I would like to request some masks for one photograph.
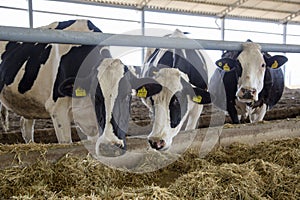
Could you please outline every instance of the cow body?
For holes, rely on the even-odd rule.
[[[249,41],[243,44],[243,51],[228,51],[223,54],[221,59],[216,62],[217,68],[210,81],[209,88],[209,92],[213,94],[216,97],[214,103],[215,105],[223,110],[227,111],[233,123],[240,123],[241,120],[244,121],[249,117],[250,122],[255,122],[263,120],[267,110],[270,109],[278,102],[282,95],[284,87],[284,78],[282,70],[279,67],[287,61],[286,57],[277,55],[275,56],[271,56],[265,52],[261,52],[259,45]]]
[[[167,150],[171,145],[173,139],[183,127],[186,122],[185,130],[193,129],[197,126],[199,117],[203,108],[203,104],[210,103],[210,96],[208,92],[206,92],[207,86],[207,67],[202,54],[198,50],[180,49],[156,49],[150,56],[147,61],[145,68],[143,72],[143,77],[151,76],[163,87],[161,92],[149,98],[143,99],[143,101],[150,110],[153,121],[153,127],[151,132],[148,137],[149,142],[151,147],[158,150]],[[170,37],[178,37],[187,38],[180,30],[176,30]]]
[[[35,43],[7,42],[2,44],[0,70],[0,100],[6,107],[21,116],[21,128],[22,134],[26,142],[33,141],[33,131],[34,119],[42,119],[51,118],[54,126],[56,135],[59,143],[71,143],[71,122],[74,121],[84,134],[97,139],[96,151],[99,153],[99,145],[104,144],[115,145],[123,149],[126,149],[125,136],[128,127],[129,111],[132,89],[139,89],[139,87],[145,87],[158,86],[156,91],[160,90],[159,84],[152,80],[146,79],[146,84],[141,80],[135,77],[133,73],[118,59],[112,59],[108,47],[101,46]],[[41,28],[44,29],[53,29],[89,32],[102,32],[88,20],[71,20],[63,22],[56,22]]]

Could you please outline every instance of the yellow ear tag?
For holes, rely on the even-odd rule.
[[[194,96],[192,99],[193,101],[197,103],[201,103],[202,99],[202,96],[198,95],[199,96]]]
[[[226,71],[230,71],[230,68],[226,62],[224,66],[223,65],[223,70]]]
[[[86,95],[86,90],[80,87],[78,87],[75,91],[76,98],[77,97],[85,97]]]
[[[279,68],[278,67],[278,62],[275,60],[271,67],[273,69]]]
[[[142,88],[138,90],[137,95],[138,97],[145,98],[147,97],[147,91],[145,87],[143,86]]]

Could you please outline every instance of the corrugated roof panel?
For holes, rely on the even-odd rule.
[[[300,8],[300,6],[296,4],[286,3],[278,2],[266,1],[262,1],[256,5],[255,8],[262,9],[276,10],[280,11],[295,12],[299,10]]]
[[[184,10],[189,10],[198,5],[197,4],[197,3],[186,2],[182,1],[171,1],[166,7],[175,9]]]
[[[225,5],[230,5],[236,3],[237,0],[206,0],[205,2],[210,3],[218,4]],[[204,2],[204,1],[199,0],[201,1],[199,2]]]
[[[140,2],[144,1],[142,0],[86,0],[84,1],[96,2],[110,4],[115,5],[130,6],[138,6]]]
[[[296,12],[300,10],[300,2],[299,0],[299,4],[283,4],[279,7],[277,8],[280,10],[291,12]]]
[[[139,9],[144,8],[142,7],[149,8],[155,10],[165,10],[177,12],[196,13],[207,15],[225,16],[228,15],[232,17],[239,18],[250,17],[250,18],[275,21],[286,22],[286,20],[294,22],[299,22],[298,17],[286,18],[287,14],[291,16],[296,13],[300,11],[300,0],[245,0],[245,2],[241,0],[240,1],[236,0],[68,0],[71,1],[76,1],[93,2],[109,4],[114,5],[135,7]],[[229,13],[223,13],[223,11],[229,11]]]
[[[281,13],[277,12],[267,12],[266,14],[261,17],[269,19],[275,19],[280,20],[287,17],[288,15],[289,17],[289,13],[285,13],[279,12]]]
[[[172,1],[170,0],[151,0],[148,4],[147,2],[147,6],[151,8],[160,8],[160,9],[165,7]]]
[[[212,13],[216,14],[221,12],[227,8],[226,6],[209,5],[206,4],[200,4],[198,5],[193,8],[192,7],[192,11],[193,11],[201,13],[201,12],[206,13],[204,12],[208,13]]]
[[[263,16],[268,12],[260,10],[255,10],[244,8],[237,8],[227,14],[234,16],[249,17],[253,18],[254,17],[259,18]]]
[[[157,8],[169,10],[180,11],[190,12],[205,13],[216,14],[227,8],[225,6],[221,6],[208,4],[191,2],[177,1],[159,1],[158,5],[157,3],[156,5],[157,1],[151,1],[146,5],[151,8]]]
[[[299,22],[300,24],[300,16],[296,16],[298,17],[293,18],[291,21],[295,22]]]
[[[246,2],[241,5],[243,6],[250,7],[254,7],[260,3],[262,1],[260,0],[250,0],[246,1]]]

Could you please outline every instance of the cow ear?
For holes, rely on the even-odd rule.
[[[208,92],[202,89],[198,88],[193,88],[194,92],[194,95],[192,97],[192,101],[199,104],[208,104],[212,102],[211,94]]]
[[[267,67],[269,67],[273,69],[277,69],[278,68],[284,64],[288,61],[287,57],[280,55],[276,55],[271,57],[264,56],[264,57]]]
[[[192,85],[182,78],[181,79],[181,83],[183,87],[183,90],[185,94],[191,96],[192,101],[198,104],[208,104],[212,102],[213,98],[212,99],[210,93],[200,88],[196,88],[192,87]]]
[[[151,78],[139,78],[137,82],[136,83],[135,87],[132,88],[136,91],[136,96],[142,98],[146,98],[154,95],[158,93],[162,90],[162,87],[158,82]]]
[[[77,85],[78,86],[74,87],[75,78],[70,78],[65,80],[59,85],[58,90],[59,94],[63,96],[74,97],[83,97],[87,96],[87,93],[85,89],[81,87],[77,84]]]
[[[228,72],[229,71],[230,71],[236,67],[237,63],[236,61],[230,58],[222,58],[218,60],[215,63],[217,66],[223,70]]]

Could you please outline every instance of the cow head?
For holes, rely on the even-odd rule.
[[[152,132],[149,134],[148,139],[151,147],[158,150],[165,150],[169,148],[173,139],[181,129],[194,104],[205,104],[211,102],[210,96],[208,92],[206,92],[208,79],[207,70],[207,65],[203,56],[200,51],[192,49],[154,49],[149,57],[143,71],[142,76],[149,76],[154,78],[163,88],[161,92],[148,99],[143,99],[143,101],[150,110],[153,120],[153,125]],[[184,32],[177,29],[172,34],[165,36],[168,37],[187,38]]]
[[[286,56],[276,55],[271,57],[261,52],[261,48],[258,44],[251,42],[247,42],[243,44],[243,50],[239,54],[236,59],[228,58],[223,58],[217,61],[216,60],[216,65],[223,70],[227,72],[235,70],[238,81],[236,96],[239,101],[245,103],[251,103],[258,100],[258,94],[262,91],[264,84],[264,80],[266,68],[269,67],[273,69],[276,69],[283,65],[287,60]]]
[[[148,140],[151,147],[157,150],[167,150],[171,145],[173,138],[177,135],[184,123],[188,115],[188,113],[191,108],[191,104],[205,104],[211,102],[209,93],[199,88],[194,88],[188,81],[188,77],[178,69],[174,68],[162,68],[155,74],[154,78],[162,87],[161,92],[149,98],[144,99],[144,101],[147,105],[152,110],[154,118],[153,127],[151,132],[148,137]]]
[[[89,105],[73,111],[76,123],[82,128],[87,127],[82,131],[88,135],[85,130],[91,130],[91,125],[85,126],[87,118],[82,118],[82,113],[90,113],[90,117],[94,117],[95,122],[94,127],[98,127],[99,136],[96,136],[96,154],[98,155],[115,156],[123,154],[126,149],[126,143],[125,139],[128,128],[128,124],[130,117],[130,107],[132,90],[143,95],[146,98],[159,92],[162,87],[154,80],[149,78],[139,79],[125,66],[122,63],[119,59],[105,58],[97,68],[98,69],[85,78],[78,78],[72,82],[73,81],[66,82],[60,86],[59,90],[67,96],[71,96],[75,98],[75,103],[77,98],[85,98],[88,96],[92,101],[94,106],[89,106],[91,105],[90,101],[84,101]],[[81,113],[74,113],[74,111],[81,111]],[[144,90],[148,91],[145,94]]]

